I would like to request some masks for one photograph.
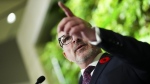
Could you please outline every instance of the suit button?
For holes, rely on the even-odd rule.
[[[117,42],[115,43],[118,45],[121,43]]]

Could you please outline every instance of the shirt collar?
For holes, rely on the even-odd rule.
[[[94,59],[92,63],[91,63],[86,67],[91,66],[96,66],[99,60],[103,53],[99,53]],[[81,69],[81,73],[83,76],[84,71],[86,68],[85,69]]]

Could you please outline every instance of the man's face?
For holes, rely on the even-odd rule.
[[[77,63],[77,64],[86,63],[87,60],[95,57],[95,55],[97,55],[100,51],[100,49],[92,45],[86,40],[78,38],[75,36],[71,36],[72,39],[71,40],[67,45],[63,45],[62,47],[64,52],[63,53],[66,58],[70,61]],[[64,36],[68,36],[63,32],[61,32],[58,34],[58,38],[64,35]]]

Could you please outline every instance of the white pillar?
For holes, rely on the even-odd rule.
[[[17,41],[21,52],[22,53],[22,57],[24,61],[28,74],[30,81],[31,84],[35,84],[36,81],[38,77],[45,74],[43,70],[40,62],[39,61],[38,55],[35,48],[35,44],[37,40],[37,38],[42,27],[43,21],[45,17],[46,13],[50,3],[50,0],[28,0],[24,13],[24,15],[18,31],[17,37]],[[42,84],[47,84],[49,83],[45,80]]]

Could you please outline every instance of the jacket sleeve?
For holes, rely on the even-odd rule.
[[[119,34],[109,30],[106,30],[102,28],[100,28],[100,35],[99,35],[102,41],[96,46],[100,47],[109,53],[113,55],[118,57],[126,62],[130,63],[131,64],[132,64],[137,67],[145,70],[149,70],[150,64],[150,45],[148,43],[139,41],[131,37],[125,36],[123,36]]]

